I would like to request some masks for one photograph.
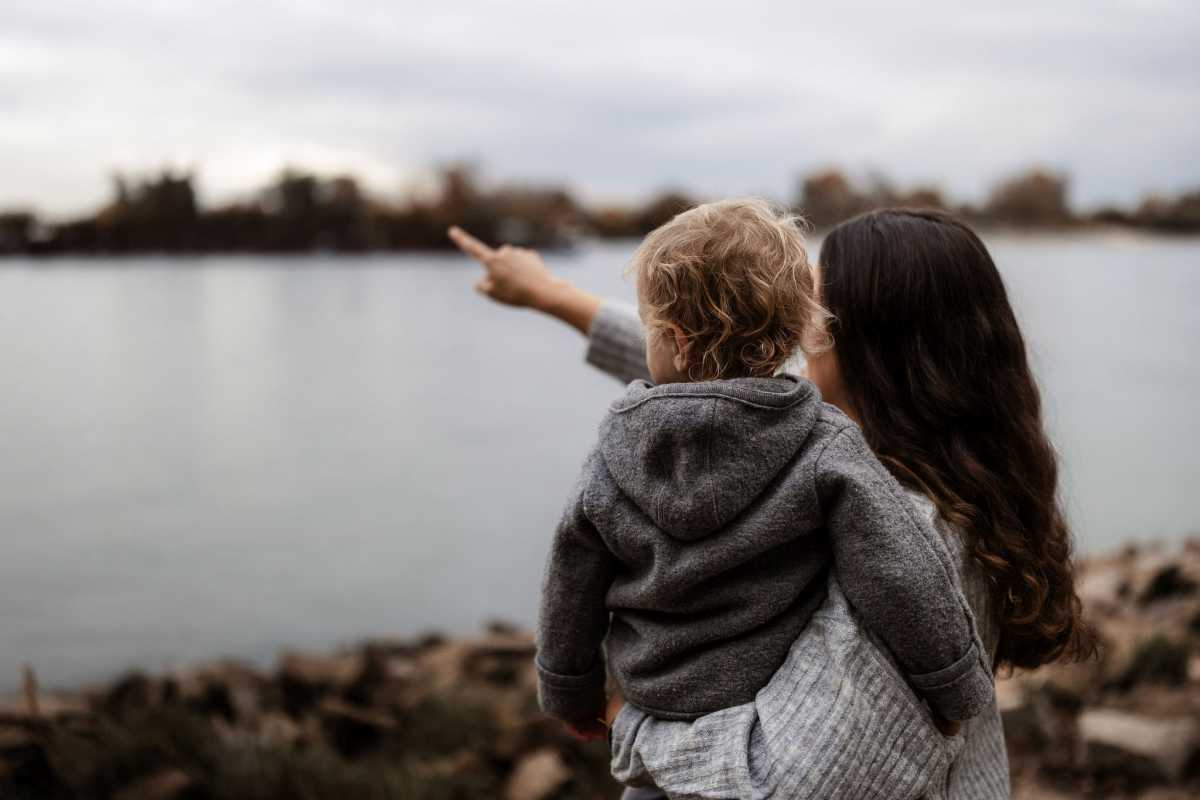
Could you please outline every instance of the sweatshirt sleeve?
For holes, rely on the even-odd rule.
[[[950,556],[939,534],[915,508],[900,486],[869,451],[858,428],[846,426],[831,439],[815,464],[817,488],[831,537],[836,570],[847,597],[868,628],[880,636],[896,656],[912,685],[945,719],[970,720],[994,701],[994,684],[986,653],[979,639],[972,612],[960,588]]]
[[[646,360],[644,331],[636,312],[627,306],[607,301],[599,308],[589,328],[586,361],[606,373],[626,383],[636,379],[651,380]]]
[[[602,716],[605,702],[605,668],[601,648],[610,623],[606,597],[617,563],[587,516],[584,499],[586,485],[590,472],[598,464],[599,456],[595,453],[589,458],[583,474],[556,530],[543,582],[537,632],[537,666],[539,703],[545,713],[569,721]]]

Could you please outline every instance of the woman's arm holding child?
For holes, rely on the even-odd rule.
[[[860,613],[867,627],[882,638],[898,659],[911,682],[938,715],[953,721],[970,719],[993,703],[994,695],[993,678],[969,608],[956,579],[955,569],[940,535],[915,509],[897,482],[871,454],[857,427],[846,425],[828,444],[817,463],[817,487],[831,536],[836,570],[850,604]]]

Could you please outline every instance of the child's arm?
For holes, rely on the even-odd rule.
[[[961,591],[950,556],[937,531],[918,513],[900,486],[869,451],[858,429],[848,425],[829,442],[816,464],[816,481],[832,542],[836,570],[849,601],[862,616],[866,626],[882,638],[900,662],[910,681],[938,714],[949,720],[969,720],[994,701],[994,685],[986,654],[976,630],[973,616]]]
[[[616,561],[587,517],[584,501],[586,482],[599,458],[594,452],[585,466],[583,475],[556,531],[547,566],[542,589],[537,636],[537,669],[539,681],[539,702],[546,713],[569,722],[594,721],[602,717],[605,705],[605,669],[601,647],[609,625],[606,595],[616,569]]]
[[[457,226],[451,226],[447,232],[450,239],[465,253],[474,258],[484,267],[485,273],[475,286],[479,292],[500,303],[511,306],[532,308],[562,320],[587,336],[593,319],[602,302],[600,298],[564,280],[556,278],[547,268],[538,252],[530,249],[508,245],[492,248]]]
[[[644,330],[635,310],[619,303],[604,301],[597,309],[586,332],[588,339],[586,362],[625,383],[638,379],[650,381],[651,377],[646,361],[645,336]]]

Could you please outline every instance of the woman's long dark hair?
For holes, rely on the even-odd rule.
[[[1075,588],[1071,536],[1057,498],[1057,456],[1043,429],[1039,392],[1028,365],[1025,344],[999,273],[980,238],[959,220],[937,211],[890,209],[861,215],[834,228],[823,242],[820,259],[822,300],[833,316],[830,327],[844,386],[868,443],[898,481],[930,496],[942,517],[964,531],[970,550],[989,578],[1002,625],[996,664],[1030,668],[1055,660],[1089,658],[1095,651],[1094,635],[1083,619]]]

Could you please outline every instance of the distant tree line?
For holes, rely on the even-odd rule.
[[[800,180],[796,207],[817,228],[829,227],[862,212],[889,206],[925,207],[951,211],[982,227],[1043,228],[1061,228],[1092,225],[1118,225],[1167,232],[1191,233],[1200,232],[1200,189],[1169,198],[1153,195],[1146,198],[1134,209],[1104,208],[1085,214],[1076,214],[1067,200],[1068,182],[1066,176],[1041,169],[1033,169],[1000,182],[992,189],[981,206],[949,203],[936,187],[920,186],[905,190],[898,189],[885,178],[875,177],[866,186],[856,185],[837,169],[815,173]]]
[[[321,251],[354,252],[448,248],[444,230],[451,224],[461,224],[486,239],[550,248],[587,236],[610,238],[642,236],[697,200],[681,191],[664,192],[637,206],[586,207],[560,186],[505,186],[485,191],[467,167],[455,166],[441,171],[439,188],[431,199],[413,198],[398,204],[365,193],[352,176],[324,177],[289,169],[249,201],[207,209],[197,203],[193,174],[168,171],[138,182],[116,177],[111,200],[93,216],[60,223],[44,222],[28,211],[0,213],[0,254],[95,254],[243,252],[290,253]],[[819,229],[873,208],[902,205],[950,209],[978,224],[1035,228],[1106,224],[1175,232],[1200,232],[1200,190],[1173,197],[1148,197],[1134,210],[1107,208],[1085,216],[1073,213],[1067,201],[1067,180],[1061,175],[1037,169],[1001,182],[980,207],[949,204],[936,187],[900,189],[881,177],[859,186],[838,170],[827,170],[803,177],[793,204]]]

